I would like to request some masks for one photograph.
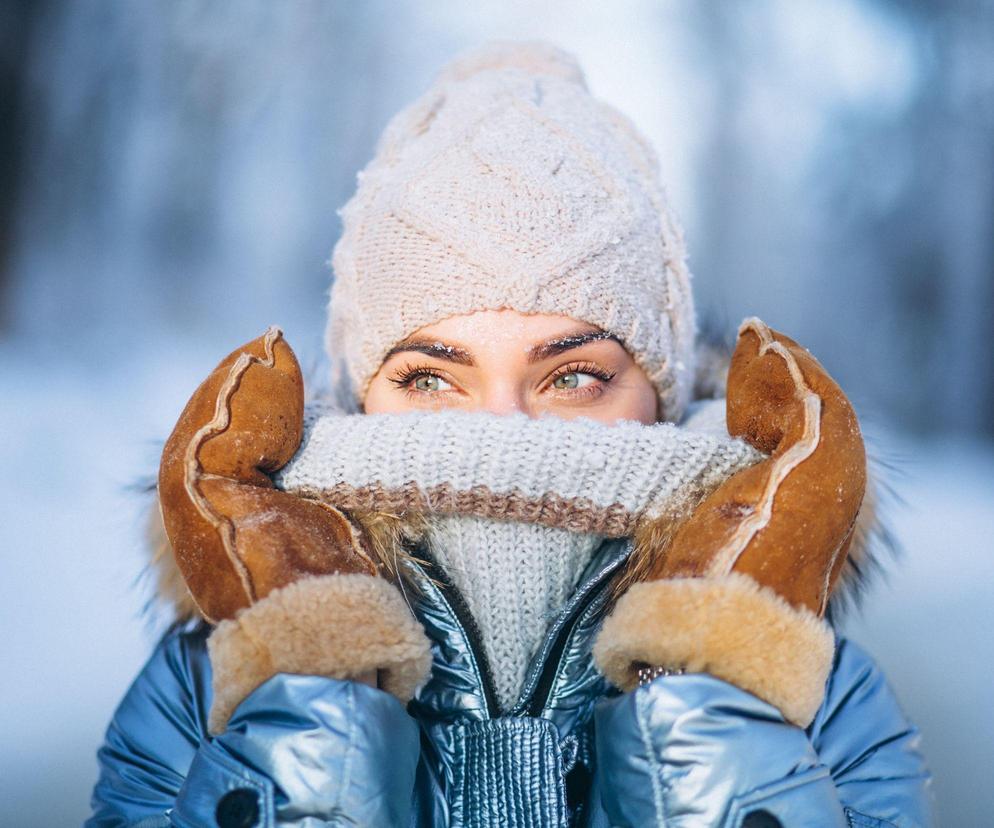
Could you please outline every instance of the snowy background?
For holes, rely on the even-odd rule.
[[[103,728],[162,627],[162,617],[145,615],[142,480],[155,472],[160,447],[190,392],[222,356],[272,323],[281,324],[309,372],[319,377],[328,255],[340,229],[337,215],[387,118],[425,88],[444,60],[490,37],[546,37],[578,55],[593,91],[631,116],[659,150],[665,179],[686,226],[699,309],[726,330],[753,313],[806,343],[850,392],[904,502],[888,509],[903,552],[845,628],[877,657],[924,737],[942,826],[988,825],[994,807],[988,772],[994,765],[994,346],[994,5],[978,0],[790,0],[530,3],[384,2],[99,2],[92,0],[9,1],[0,5],[0,458],[0,522],[5,532],[0,600],[0,823],[13,826],[74,825],[85,817]]]

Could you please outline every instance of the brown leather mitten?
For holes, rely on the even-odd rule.
[[[334,507],[277,490],[268,476],[288,462],[300,445],[303,429],[303,382],[297,359],[278,328],[231,353],[198,388],[186,406],[163,451],[158,484],[163,523],[178,566],[201,613],[217,627],[207,641],[213,670],[214,699],[208,727],[215,733],[223,729],[236,705],[261,683],[278,672],[313,674],[346,679],[377,675],[380,686],[407,702],[427,675],[430,663],[429,642],[396,588],[380,576],[359,528]]]
[[[806,727],[820,706],[834,651],[834,634],[823,618],[829,597],[843,567],[866,486],[866,457],[858,423],[847,397],[808,351],[755,318],[743,322],[728,374],[727,421],[729,432],[770,455],[768,459],[734,475],[700,504],[663,549],[653,550],[647,578],[629,589],[606,620],[593,653],[600,668],[619,688],[632,689],[640,667],[650,666],[712,673],[776,705],[787,720]]]

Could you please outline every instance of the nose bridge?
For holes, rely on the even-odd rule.
[[[520,412],[529,414],[527,398],[520,384],[513,382],[511,377],[495,377],[487,384],[482,400],[482,409],[493,414],[504,415]]]

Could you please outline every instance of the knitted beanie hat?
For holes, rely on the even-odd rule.
[[[326,340],[340,401],[358,405],[389,349],[418,329],[453,315],[506,308],[520,312],[562,315],[589,323],[619,337],[657,390],[662,419],[677,420],[689,399],[693,383],[694,313],[681,229],[665,198],[654,153],[625,116],[591,96],[574,57],[548,44],[495,42],[459,57],[442,71],[430,89],[391,120],[380,140],[374,158],[358,176],[358,191],[340,212],[344,231],[333,253],[334,280]]]

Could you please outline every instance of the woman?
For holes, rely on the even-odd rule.
[[[304,407],[299,366],[277,328],[230,354],[195,392],[165,448],[158,482],[162,516],[178,572],[166,577],[189,624],[167,634],[115,714],[104,745],[91,825],[657,826],[928,825],[927,779],[914,731],[868,656],[835,636],[825,617],[830,596],[858,551],[865,473],[862,439],[847,399],[808,352],[755,319],[743,324],[729,374],[727,402],[693,401],[695,322],[682,240],[661,188],[653,154],[623,116],[589,96],[575,60],[543,44],[494,44],[451,63],[428,93],[392,120],[343,215],[327,331],[337,402]]]

